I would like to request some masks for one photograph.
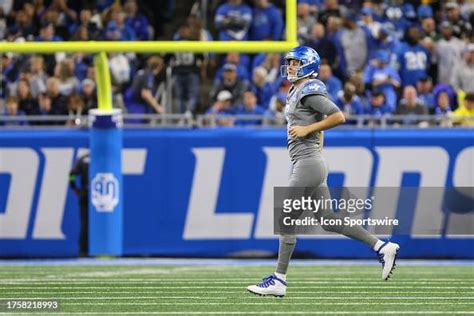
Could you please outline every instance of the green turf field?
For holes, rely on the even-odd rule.
[[[246,286],[257,281],[272,270],[272,266],[214,266],[210,265],[196,266],[155,266],[131,265],[127,266],[79,265],[5,265],[0,267],[0,300],[23,299],[52,299],[60,301],[60,313],[79,314],[145,314],[149,313],[164,314],[221,314],[225,313],[242,314],[334,314],[343,312],[349,314],[437,314],[444,315],[450,313],[465,314],[474,313],[474,266],[399,266],[388,283],[381,281],[381,268],[377,266],[352,265],[294,266],[290,268],[288,294],[285,298],[261,297],[246,292]],[[4,305],[1,312],[7,312]]]

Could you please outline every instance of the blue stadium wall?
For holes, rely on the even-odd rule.
[[[273,186],[286,186],[290,170],[284,129],[229,129],[171,130],[125,130],[124,135],[123,165],[124,181],[124,255],[130,256],[139,255],[210,257],[223,257],[253,255],[275,255],[277,248],[277,239],[273,234],[272,213]],[[88,148],[88,132],[76,130],[39,131],[29,130],[15,130],[0,132],[0,257],[73,257],[78,255],[79,220],[77,199],[68,187],[68,173],[74,162]],[[474,143],[473,130],[457,129],[376,130],[343,131],[337,130],[327,133],[324,153],[330,166],[329,184],[359,187],[373,186],[396,187],[473,187]],[[471,236],[450,234],[457,222],[473,223],[474,212],[444,214],[440,209],[401,208],[396,205],[387,205],[387,214],[415,222],[429,219],[438,230],[429,236],[406,235],[391,237],[402,245],[401,256],[405,258],[474,258],[474,242]],[[297,253],[316,258],[372,258],[373,254],[366,246],[344,238],[319,236],[299,239]]]

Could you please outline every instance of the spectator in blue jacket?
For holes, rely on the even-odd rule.
[[[264,115],[266,110],[257,104],[257,98],[255,94],[251,91],[245,91],[243,99],[243,104],[237,107],[235,114],[240,115]],[[237,125],[261,125],[262,120],[238,120],[234,123]]]
[[[252,9],[241,0],[229,0],[217,8],[215,19],[215,24],[219,32],[218,38],[222,41],[239,40],[248,40],[248,31],[252,22]]]
[[[121,10],[114,10],[112,14],[112,20],[109,21],[105,29],[105,37],[107,40],[124,41],[133,41],[137,39],[135,32],[132,27],[125,23],[125,13]]]
[[[11,118],[15,118],[15,120],[1,122],[1,125],[6,126],[19,126],[28,125],[28,122],[26,121],[26,117],[24,112],[19,109],[18,101],[16,97],[11,96],[6,99],[6,101],[5,108],[3,112],[3,116],[6,117]]]
[[[133,29],[136,35],[137,40],[145,41],[150,39],[149,28],[149,24],[148,20],[145,15],[138,12],[138,8],[136,0],[128,0],[125,2],[124,9],[126,16],[125,23],[131,28]]]
[[[215,81],[223,81],[224,66],[227,64],[231,64],[236,66],[237,77],[239,80],[248,81],[250,80],[250,76],[248,70],[248,55],[232,52],[227,54],[226,59],[226,63],[220,68],[216,71]]]
[[[252,92],[256,95],[259,105],[265,109],[267,109],[269,105],[270,100],[275,93],[276,92],[276,88],[275,84],[266,80],[268,72],[264,67],[258,67],[254,70],[252,83],[250,88]]]
[[[432,80],[431,78],[427,76],[422,78],[418,80],[416,87],[418,97],[421,103],[425,106],[432,112],[435,106],[435,103],[433,91],[433,85]]]
[[[389,65],[390,57],[390,53],[387,51],[378,51],[376,54],[376,58],[369,64],[364,73],[364,81],[367,87],[381,90],[385,95],[387,105],[391,111],[394,111],[396,107],[397,101],[396,89],[400,88],[400,78],[396,70]]]
[[[392,113],[392,112],[386,103],[385,96],[381,90],[374,90],[370,95],[370,97],[369,106],[365,113],[375,117],[379,117],[385,114],[387,114]]]
[[[336,77],[332,74],[332,70],[328,64],[321,64],[318,79],[322,81],[326,86],[329,95],[332,101],[336,101],[338,93],[342,90],[342,82]]]
[[[347,119],[350,119],[352,115],[359,115],[364,114],[364,109],[362,103],[360,99],[356,93],[356,89],[355,85],[350,82],[348,82],[344,85],[344,89],[338,93],[337,99],[335,103],[341,110]]]
[[[262,40],[281,40],[284,26],[284,22],[281,14],[279,10],[271,3],[267,0],[254,0],[255,6],[253,10],[253,15],[252,22],[250,30],[250,39],[259,41]]]

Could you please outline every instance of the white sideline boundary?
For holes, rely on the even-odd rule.
[[[170,258],[109,258],[105,259],[101,258],[73,258],[70,259],[0,259],[0,265],[69,265],[76,266],[99,265],[116,265],[169,266],[219,265],[226,266],[274,266],[277,259],[222,259]],[[292,266],[296,266],[347,265],[376,266],[380,265],[374,256],[374,260],[330,260],[324,259],[318,260],[310,259],[296,259],[292,260]],[[422,260],[398,259],[397,264],[406,266],[474,266],[474,260]]]

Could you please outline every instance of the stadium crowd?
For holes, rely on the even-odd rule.
[[[413,115],[435,114],[453,118],[449,123],[474,126],[474,120],[465,118],[474,115],[474,3],[458,1],[425,1],[377,0],[368,1],[298,0],[298,41],[317,50],[321,58],[321,66],[318,78],[326,84],[329,96],[349,118],[362,114],[377,118],[389,115],[405,115],[399,124],[413,124]],[[254,0],[214,1],[213,16],[205,26],[200,14],[192,13],[181,20],[172,18],[176,10],[174,1],[167,0],[148,5],[137,0],[99,0],[93,1],[69,0],[0,0],[0,38],[7,41],[81,41],[94,40],[127,41],[143,40],[258,41],[265,40],[276,41],[285,39],[284,1]],[[290,83],[279,76],[284,54],[247,54],[229,53],[225,55],[188,53],[151,55],[117,53],[108,55],[112,79],[114,105],[129,113],[164,113],[166,108],[172,108],[174,113],[240,115],[264,115],[284,124],[283,110]],[[83,53],[39,55],[5,53],[1,57],[0,109],[4,115],[17,117],[62,115],[69,116],[69,120],[53,122],[19,120],[0,124],[77,124],[89,109],[97,107],[95,73],[91,56]],[[167,107],[157,96],[167,83],[173,86],[173,107]],[[223,125],[260,124],[261,120],[227,120],[218,121]],[[166,35],[163,25],[175,23],[175,28]],[[429,125],[427,121],[416,121],[420,126]],[[167,76],[167,69],[171,70],[171,76]]]

